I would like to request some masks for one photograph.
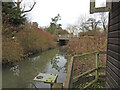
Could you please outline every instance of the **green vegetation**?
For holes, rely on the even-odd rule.
[[[15,26],[17,26],[24,23],[25,19],[25,15],[22,15],[22,13],[19,7],[18,9],[13,2],[3,2],[2,5],[2,12],[3,20],[3,24],[8,25],[9,24]]]
[[[56,33],[57,29],[59,29],[61,25],[62,24],[57,24],[58,20],[61,20],[61,18],[59,14],[53,18],[51,18],[52,22],[50,22],[50,25],[47,29],[47,31],[51,33],[52,34]]]
[[[21,30],[22,30],[20,26],[20,25],[24,24],[25,20],[26,20],[25,15],[26,14],[22,15],[21,9],[16,7],[14,3],[15,2],[2,2],[2,20],[3,18],[2,22],[3,20],[2,24],[3,28],[2,26],[3,30],[2,28],[2,34],[6,36],[7,37],[11,38],[12,37],[18,32]]]
[[[92,84],[90,88],[104,88],[99,84],[101,83],[96,83]]]
[[[61,27],[62,25],[61,24],[57,24],[58,21],[62,19],[61,18],[60,14],[59,14],[53,18],[51,18],[52,22],[51,20],[50,25],[47,29],[47,31],[51,33],[52,34],[59,35],[68,34],[68,32],[67,31],[62,29]]]

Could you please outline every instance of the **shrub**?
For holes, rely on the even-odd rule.
[[[31,25],[26,25],[23,31],[18,32],[18,34],[16,36],[18,41],[20,41],[20,43],[23,47],[25,54],[30,54],[43,51],[47,50],[47,49],[55,47],[56,45],[55,40],[54,42],[53,38],[50,33],[49,33],[45,31],[43,31],[43,30]]]
[[[23,28],[24,29],[22,29],[16,34],[14,39],[11,37],[9,37],[6,35],[3,36],[2,46],[3,52],[2,50],[3,54],[2,56],[3,62],[13,62],[19,60],[20,60],[24,57],[27,57],[32,54],[47,50],[51,48],[54,48],[56,46],[56,42],[54,40],[53,36],[49,33],[38,28],[27,23]]]
[[[2,57],[3,63],[6,62],[13,62],[17,60],[21,60],[21,58],[23,55],[23,50],[21,45],[16,41],[11,39],[4,36],[2,38]]]
[[[105,37],[100,37],[102,36],[97,37],[83,36],[85,37],[80,37],[80,39],[74,39],[69,41],[67,45],[62,48],[68,52],[68,53],[73,54],[81,54],[91,52],[100,50],[101,51],[106,51],[107,43],[107,38]]]

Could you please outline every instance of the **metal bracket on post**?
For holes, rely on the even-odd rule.
[[[102,7],[96,8],[95,5],[95,0],[90,0],[90,14],[96,13],[99,12],[107,12],[111,10],[111,2],[108,0],[106,2],[106,7]]]

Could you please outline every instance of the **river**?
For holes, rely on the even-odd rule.
[[[40,73],[45,73],[56,74],[58,75],[57,82],[63,83],[65,82],[66,72],[65,65],[67,61],[67,59],[65,59],[65,57],[63,53],[58,49],[60,48],[54,48],[56,49],[49,50],[39,54],[33,56],[26,60],[22,60],[15,65],[16,66],[10,67],[3,67],[2,70],[2,87],[5,88],[28,88],[32,87],[32,86],[31,82],[35,84],[34,85],[38,88],[50,88],[50,84],[45,83],[41,82],[37,82],[33,81],[34,77]]]

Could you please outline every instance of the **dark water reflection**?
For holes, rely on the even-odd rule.
[[[38,73],[47,73],[58,74],[58,77],[57,82],[63,83],[65,80],[66,74],[65,67],[64,67],[66,63],[67,60],[66,60],[64,55],[62,55],[59,49],[60,48],[55,48],[57,49],[50,50],[34,56],[29,58],[29,60],[20,61],[20,62],[15,65],[17,66],[11,67],[3,67],[2,74],[2,79],[3,77],[2,84],[3,88],[27,88],[31,87],[31,83],[30,82],[34,83],[37,86],[35,87],[42,88],[46,88],[50,87],[50,85],[42,82],[34,82],[33,79]]]

